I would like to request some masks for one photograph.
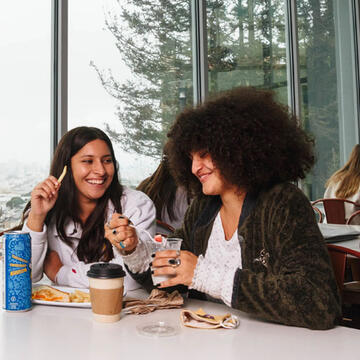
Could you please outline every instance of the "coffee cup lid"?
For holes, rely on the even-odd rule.
[[[126,275],[121,265],[112,263],[98,263],[90,266],[90,270],[87,272],[87,276],[93,278],[107,279],[112,278],[116,278],[123,277]]]

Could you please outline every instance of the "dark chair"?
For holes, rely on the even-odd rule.
[[[359,252],[334,244],[327,244],[327,246],[333,267],[335,277],[341,296],[343,307],[343,317],[340,324],[358,328],[360,325],[360,320],[358,317],[358,311],[360,303],[360,276],[359,278],[360,270],[360,249]],[[350,281],[345,281],[346,270],[351,268],[351,277]]]
[[[356,211],[346,220],[345,217],[345,203],[348,203],[360,208],[360,204],[354,202],[346,199],[332,198],[322,198],[324,199],[319,199],[315,201],[311,202],[312,208],[313,206],[314,211],[321,213],[320,209],[315,205],[322,202],[324,209],[327,223],[336,224],[351,224],[354,218],[360,214],[360,210]],[[323,222],[323,218],[321,215],[319,222]]]
[[[318,223],[322,223],[323,221],[323,214],[320,209],[315,206],[312,206]]]

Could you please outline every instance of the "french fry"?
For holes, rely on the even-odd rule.
[[[74,293],[70,293],[70,301],[75,303],[79,303],[90,302],[90,294],[76,289]]]
[[[63,170],[59,178],[58,179],[58,183],[61,183],[67,172],[67,166],[65,165]]]

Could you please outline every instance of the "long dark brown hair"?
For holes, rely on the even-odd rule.
[[[165,208],[167,212],[171,221],[175,220],[175,216],[174,211],[175,201],[177,186],[173,177],[169,171],[167,153],[166,147],[164,147],[162,159],[159,165],[153,174],[149,177],[145,179],[138,185],[137,189],[147,194],[154,204],[156,209],[156,218],[163,221],[162,216],[162,212]]]
[[[98,261],[110,261],[114,256],[111,243],[104,238],[104,227],[107,207],[109,200],[111,200],[117,212],[121,214],[121,199],[123,188],[119,181],[118,174],[118,167],[111,141],[107,135],[100,129],[93,127],[87,127],[83,126],[72,129],[63,136],[56,149],[51,165],[50,174],[57,178],[59,177],[65,165],[67,165],[68,170],[66,175],[62,182],[55,206],[48,212],[45,222],[48,226],[51,222],[54,222],[58,233],[62,241],[71,246],[73,242],[73,238],[66,235],[65,228],[66,223],[70,218],[77,224],[82,225],[82,235],[75,251],[80,261],[87,263]],[[77,199],[77,189],[73,177],[71,166],[71,158],[82,148],[88,143],[97,139],[102,140],[106,143],[110,151],[115,170],[113,179],[110,185],[101,198],[97,200],[96,207],[83,225],[79,216],[80,211]],[[25,214],[30,204],[28,204],[24,211]]]

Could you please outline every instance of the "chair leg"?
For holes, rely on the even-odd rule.
[[[343,314],[343,315],[339,322],[339,325],[352,328],[359,329],[360,329],[360,305],[351,305],[343,304],[342,308]]]
[[[335,277],[340,292],[342,292],[344,281],[345,270],[346,260],[346,254],[344,253],[339,252],[335,251],[329,251],[330,258],[332,263]]]
[[[348,263],[351,269],[352,279],[354,281],[360,281],[360,258],[355,257],[350,255],[348,255],[347,259],[347,263]]]

